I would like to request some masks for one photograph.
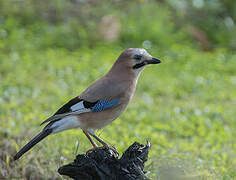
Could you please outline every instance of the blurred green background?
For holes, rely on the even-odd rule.
[[[120,53],[125,49],[131,47],[142,47],[146,49],[155,57],[162,59],[163,63],[157,66],[148,67],[140,77],[135,96],[125,113],[117,120],[103,130],[97,132],[104,140],[113,145],[121,152],[135,141],[145,143],[147,138],[153,146],[146,167],[148,178],[162,180],[205,180],[218,179],[223,180],[236,179],[236,47],[236,0],[113,0],[108,1],[96,0],[0,0],[0,175],[0,179],[66,179],[58,175],[57,168],[61,165],[72,161],[77,153],[83,153],[92,146],[80,130],[72,130],[51,136],[39,144],[17,162],[12,162],[12,155],[42,128],[38,125],[53,113],[63,104],[73,97],[79,94],[91,83],[106,73]]]

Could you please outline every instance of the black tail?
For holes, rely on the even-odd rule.
[[[46,137],[52,133],[52,129],[43,129],[42,132],[41,132],[37,135],[29,142],[22,148],[20,150],[14,157],[14,161],[15,160],[19,159],[22,155],[28,151],[35,145]]]

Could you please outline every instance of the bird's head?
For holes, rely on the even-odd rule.
[[[161,60],[158,59],[151,56],[145,49],[139,48],[129,48],[122,52],[122,53],[119,57],[117,61],[121,63],[127,67],[132,71],[133,71],[137,74],[138,74],[143,70],[146,65],[153,64],[157,64],[161,63]]]
[[[145,49],[139,48],[129,48],[122,52],[121,54],[116,61],[111,69],[108,74],[112,76],[117,77],[117,73],[119,77],[130,78],[128,77],[132,78],[133,76],[137,77],[141,74],[140,73],[144,68],[145,67],[150,64],[157,64],[161,63],[161,60],[158,59],[151,56]]]

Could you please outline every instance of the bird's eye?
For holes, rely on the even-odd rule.
[[[143,55],[136,55],[138,54],[134,55],[134,59],[139,60],[141,60],[142,56]]]

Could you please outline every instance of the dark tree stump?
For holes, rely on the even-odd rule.
[[[149,179],[145,175],[144,164],[147,160],[148,154],[150,147],[149,141],[146,146],[135,142],[125,151],[120,159],[115,158],[114,154],[111,150],[107,149],[98,149],[89,153],[90,154],[77,155],[76,159],[71,163],[67,165],[63,166],[58,169],[59,174],[68,176],[76,180],[145,180]]]

